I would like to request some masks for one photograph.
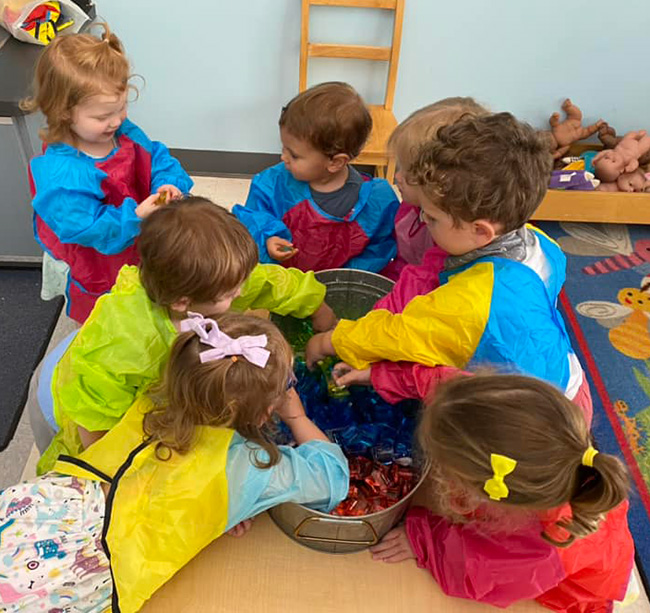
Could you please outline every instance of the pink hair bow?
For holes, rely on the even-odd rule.
[[[198,354],[202,363],[230,356],[242,356],[251,363],[261,368],[265,367],[270,356],[270,351],[265,348],[268,342],[267,335],[231,337],[219,330],[217,323],[213,319],[204,318],[201,314],[188,312],[189,317],[181,322],[181,332],[192,331],[199,336],[201,343],[214,347]]]

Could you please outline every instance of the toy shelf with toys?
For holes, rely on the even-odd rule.
[[[551,180],[551,186],[532,220],[635,224],[650,224],[650,160],[650,136],[643,130],[628,133],[621,137],[605,122],[601,120],[589,126],[582,126],[582,114],[579,108],[568,99],[561,105],[567,119],[560,121],[560,113],[554,113],[549,120],[551,129],[548,134],[556,163]],[[578,142],[588,138],[596,134],[602,144]]]
[[[542,221],[555,221],[597,223],[650,224],[650,193],[637,193],[598,191],[577,191],[549,189],[543,201],[533,216],[533,220]],[[577,155],[590,150],[602,150],[602,145],[596,144],[582,144],[571,146],[570,155]]]

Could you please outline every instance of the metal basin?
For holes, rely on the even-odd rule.
[[[414,489],[396,504],[382,511],[359,517],[343,517],[326,514],[295,503],[285,503],[269,510],[269,514],[277,525],[296,542],[316,550],[331,553],[350,553],[360,551],[375,544],[393,527],[398,523],[408,508],[410,500],[422,483],[423,476]]]
[[[411,498],[422,483],[422,478],[408,495],[387,509],[361,517],[343,517],[326,514],[295,503],[285,503],[269,510],[272,519],[286,534],[299,543],[316,550],[332,553],[349,553],[362,550],[377,543],[401,518],[407,509]],[[327,286],[326,300],[339,318],[357,319],[370,311],[376,302],[391,290],[393,282],[383,276],[364,271],[345,269],[331,269],[316,273],[316,278]],[[298,321],[291,317],[273,316],[273,320],[290,339],[293,331],[298,329]],[[426,468],[421,474],[426,475]]]

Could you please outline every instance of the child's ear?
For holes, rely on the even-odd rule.
[[[474,231],[480,247],[484,246],[492,242],[497,237],[499,233],[494,223],[488,220],[481,219],[473,222]]]
[[[275,405],[270,405],[267,409],[267,411],[265,415],[264,415],[260,418],[260,422],[257,427],[261,427],[270,420],[275,409]]]
[[[342,169],[349,163],[351,159],[349,155],[344,153],[340,153],[335,155],[331,157],[328,166],[328,170],[332,173],[338,172]]]
[[[169,308],[174,311],[181,313],[187,312],[191,304],[191,300],[186,297],[182,297],[177,300],[169,305]]]

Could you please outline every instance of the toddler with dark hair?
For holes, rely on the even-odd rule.
[[[391,186],[383,179],[370,179],[360,173],[349,164],[361,151],[371,132],[372,122],[369,111],[356,91],[346,83],[332,82],[315,86],[298,95],[283,108],[279,121],[282,144],[282,162],[254,176],[245,206],[237,205],[232,210],[252,234],[259,248],[261,262],[278,262],[306,271],[342,267],[380,272],[395,255],[394,220],[399,203]]]

